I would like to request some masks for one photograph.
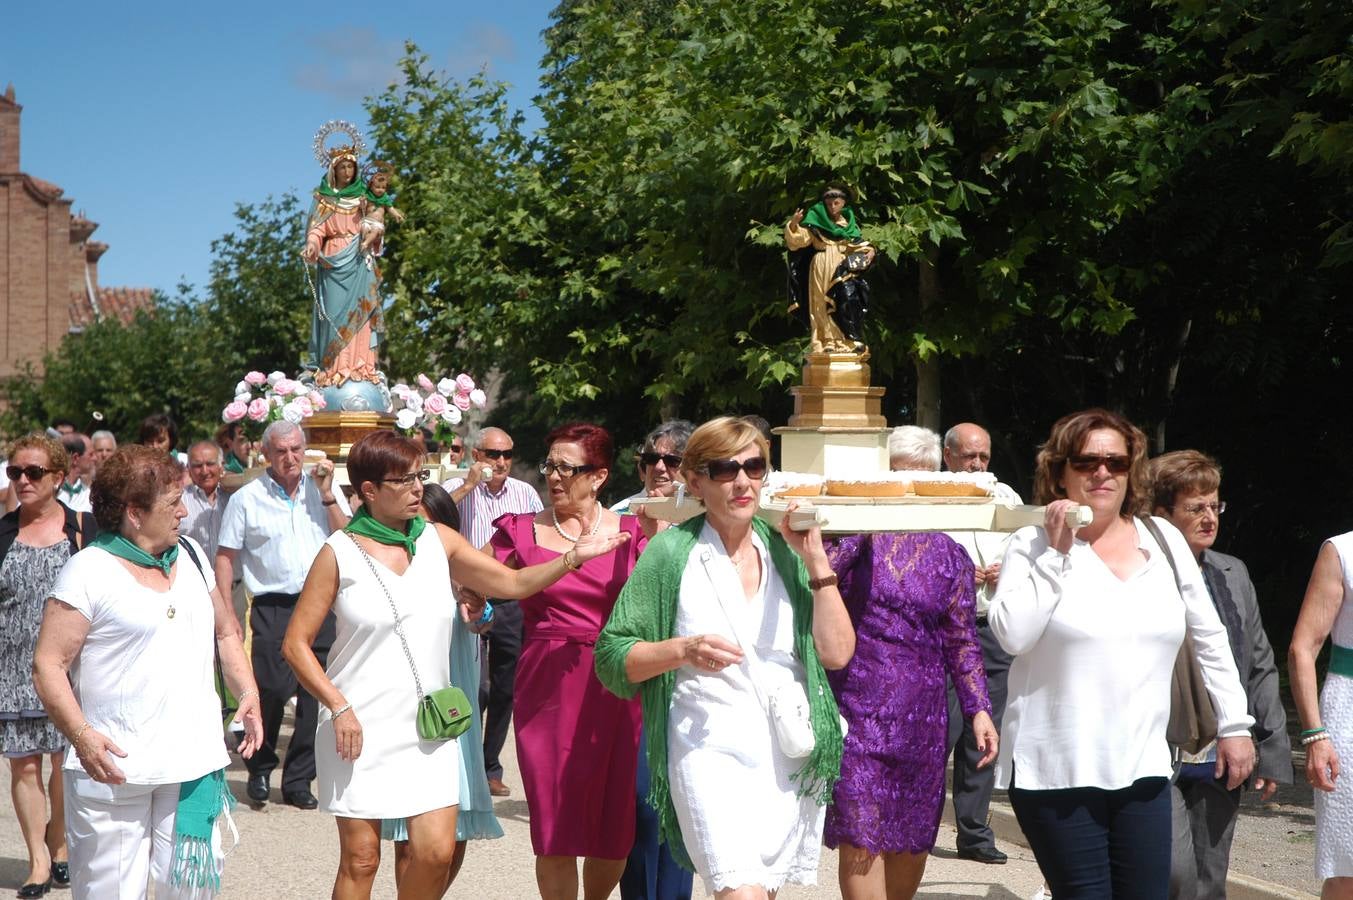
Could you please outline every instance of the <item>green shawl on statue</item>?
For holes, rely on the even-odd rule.
[[[670,794],[667,758],[668,714],[675,683],[675,671],[666,672],[637,685],[628,681],[624,663],[636,642],[659,642],[673,637],[682,576],[705,522],[704,514],[656,535],[641,555],[594,647],[594,666],[600,682],[623,700],[641,694],[651,786],[647,801],[659,816],[660,834],[681,866],[693,870],[681,833]],[[753,527],[769,550],[772,564],[786,585],[793,607],[795,655],[805,667],[812,725],[817,746],[794,777],[802,794],[811,794],[820,805],[828,802],[840,773],[843,740],[837,706],[815,648],[812,633],[813,601],[804,564],[779,534],[761,518],[753,518]]]
[[[811,206],[802,220],[802,224],[813,228],[834,239],[841,240],[860,240],[862,235],[852,206],[843,206],[842,215],[846,222],[844,226],[838,225],[831,219],[824,202],[819,201]]]

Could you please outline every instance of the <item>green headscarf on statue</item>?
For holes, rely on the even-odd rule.
[[[811,206],[802,220],[802,224],[816,229],[829,237],[840,240],[860,240],[861,230],[857,222],[853,208],[848,205],[843,207],[842,215],[846,223],[843,227],[832,220],[823,201],[819,201]]]

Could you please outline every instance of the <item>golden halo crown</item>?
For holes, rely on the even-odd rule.
[[[344,120],[330,120],[322,125],[315,135],[313,141],[313,149],[316,161],[327,169],[337,160],[346,157],[356,161],[366,150],[366,145],[360,132],[355,125]],[[327,140],[336,133],[340,133],[349,138],[350,143],[330,148],[325,147]]]

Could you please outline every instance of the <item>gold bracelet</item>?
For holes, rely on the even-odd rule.
[[[77,730],[71,741],[71,745],[76,751],[78,756],[79,751],[80,741],[85,731],[91,727],[89,722],[85,721]]]
[[[570,549],[564,553],[562,558],[567,570],[571,572],[580,569],[582,564],[578,559],[576,549]],[[572,563],[570,560],[570,555],[572,555]]]

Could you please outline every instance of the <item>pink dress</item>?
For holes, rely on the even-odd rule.
[[[626,859],[634,842],[636,775],[641,717],[639,698],[623,701],[604,689],[593,671],[593,647],[645,543],[637,518],[622,515],[620,528],[632,539],[615,552],[589,561],[540,593],[520,601],[524,624],[523,645],[515,677],[513,717],[517,751],[529,812],[533,850],[536,855],[589,856],[610,859]],[[515,556],[522,567],[555,560],[560,554],[536,544],[532,513],[498,517],[491,542],[496,558],[505,562]]]

